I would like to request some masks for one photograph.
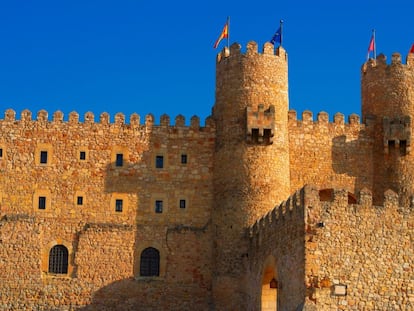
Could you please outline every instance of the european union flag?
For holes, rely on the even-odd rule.
[[[273,36],[270,42],[273,44],[277,43],[281,44],[282,40],[282,31],[281,27],[279,27],[275,34]]]

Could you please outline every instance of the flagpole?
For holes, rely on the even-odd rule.
[[[280,20],[280,46],[282,46],[282,41],[283,31],[282,27],[283,29],[283,20]]]
[[[374,45],[374,51],[373,49],[374,55],[374,59],[376,59],[376,42],[375,33],[375,29],[371,30],[373,31],[373,35]]]
[[[227,46],[229,49],[229,45],[230,39],[229,41],[230,33],[230,18],[228,15],[227,20]]]

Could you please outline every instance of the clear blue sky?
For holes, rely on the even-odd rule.
[[[193,115],[198,115],[202,122],[210,115],[214,100],[216,54],[225,44],[224,40],[216,51],[212,47],[224,24],[228,15],[231,19],[230,41],[239,43],[244,47],[251,39],[261,46],[270,39],[278,27],[280,18],[284,20],[283,44],[289,55],[290,108],[301,114],[303,110],[311,110],[315,115],[320,111],[329,112],[331,120],[334,113],[341,112],[347,116],[352,113],[360,114],[360,68],[365,60],[372,29],[376,29],[377,54],[383,52],[389,60],[393,52],[400,52],[404,59],[414,39],[413,14],[413,1],[390,2],[350,0],[346,1],[319,0],[313,1],[267,1],[213,1],[144,1],[120,0],[114,1],[62,0],[10,1],[0,0],[0,118],[4,118],[4,111],[9,108],[15,109],[18,119],[22,110],[29,109],[35,115],[41,109],[48,110],[50,120],[54,111],[61,110],[66,118],[71,111],[77,111],[82,119],[85,112],[92,111],[97,121],[101,112],[109,112],[112,121],[116,112],[123,112],[127,118],[136,111],[143,119],[146,114],[153,113],[158,124],[161,113],[168,113],[173,121],[178,114],[184,114],[187,124]]]

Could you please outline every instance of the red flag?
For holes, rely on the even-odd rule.
[[[227,20],[219,37],[216,41],[213,47],[213,48],[217,48],[221,40],[225,38],[228,38],[229,34],[229,21]]]
[[[409,53],[414,53],[414,43],[411,48]]]
[[[373,52],[375,47],[374,36],[372,36],[370,41],[368,49],[368,53],[372,52],[372,50]]]
[[[375,38],[374,34],[373,34],[370,41],[367,54],[367,59],[369,59],[370,52],[376,51],[375,50]]]

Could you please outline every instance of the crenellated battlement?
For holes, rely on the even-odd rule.
[[[270,230],[277,230],[277,227],[281,224],[279,222],[288,221],[298,215],[302,215],[304,210],[303,205],[305,201],[306,195],[306,186],[300,190],[297,191],[285,201],[266,214],[266,215],[256,221],[253,226],[251,226],[247,229],[247,233],[250,238],[264,234]]]
[[[410,206],[401,207],[399,203],[399,195],[391,190],[385,191],[383,205],[377,206],[372,205],[373,199],[371,191],[365,188],[360,190],[357,201],[354,196],[344,189],[318,189],[313,186],[308,185],[297,191],[285,201],[258,220],[246,230],[248,236],[251,240],[259,242],[261,237],[270,236],[281,228],[288,222],[293,222],[297,225],[303,224],[307,229],[326,226],[326,222],[325,218],[331,217],[332,212],[328,212],[327,217],[323,217],[327,207],[322,208],[322,203],[327,203],[331,205],[330,209],[337,208],[350,207],[349,212],[355,213],[372,210],[372,212],[378,211],[405,214],[414,212],[413,206],[414,200]]]
[[[362,65],[362,71],[364,74],[373,70],[375,71],[382,70],[388,70],[399,69],[404,68],[408,70],[414,70],[414,53],[409,53],[406,58],[406,62],[405,65],[402,61],[402,55],[396,52],[392,54],[391,61],[387,64],[387,57],[383,54],[379,54],[376,59],[370,59]]]
[[[329,122],[329,114],[323,111],[317,113],[316,120],[313,120],[313,113],[308,110],[303,111],[300,119],[297,118],[297,112],[294,110],[289,110],[288,115],[289,126],[299,127],[304,125],[308,125],[316,127],[338,127],[342,128],[345,126],[356,127],[362,129],[367,125],[360,123],[360,116],[356,114],[352,114],[348,116],[347,123],[345,121],[345,116],[341,113],[336,113],[333,118],[333,122]]]
[[[263,47],[261,52],[258,51],[258,45],[255,41],[251,41],[247,44],[245,53],[242,52],[242,46],[237,43],[233,43],[230,48],[226,47],[219,53],[218,53],[216,61],[219,63],[223,60],[231,56],[238,56],[243,55],[247,57],[252,57],[260,55],[269,56],[275,56],[281,58],[287,62],[287,54],[285,50],[280,46],[276,48],[274,45],[269,42],[264,43]]]
[[[0,123],[13,123],[17,125],[24,125],[28,123],[36,123],[42,126],[49,123],[54,125],[58,124],[79,125],[86,125],[97,124],[105,126],[113,126],[135,128],[150,128],[159,126],[160,127],[166,128],[170,127],[188,129],[199,131],[212,131],[215,127],[214,120],[210,117],[206,118],[204,128],[200,124],[200,120],[198,116],[191,117],[190,123],[189,127],[185,125],[185,117],[182,115],[178,115],[175,119],[175,123],[171,125],[169,116],[165,114],[160,117],[159,125],[154,123],[154,117],[151,113],[146,115],[143,123],[141,123],[140,115],[135,113],[131,114],[129,119],[129,123],[126,122],[126,116],[122,113],[118,113],[114,116],[114,120],[111,124],[109,113],[104,112],[100,114],[98,122],[95,122],[95,115],[91,112],[85,112],[83,122],[80,122],[79,115],[76,111],[69,113],[67,121],[65,121],[63,112],[59,111],[54,112],[50,121],[47,110],[42,110],[38,111],[34,119],[31,110],[24,110],[21,112],[20,119],[16,119],[16,112],[11,109],[6,110],[4,119],[0,119]]]

